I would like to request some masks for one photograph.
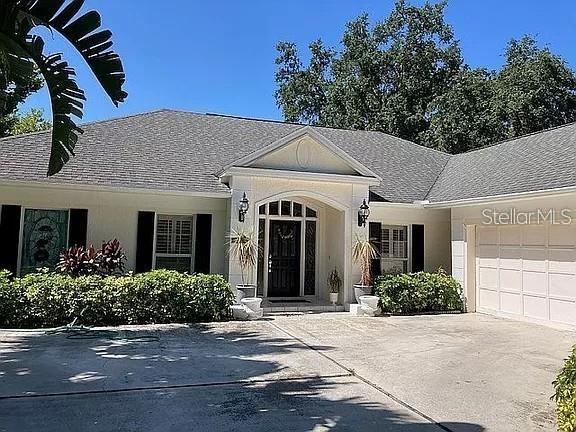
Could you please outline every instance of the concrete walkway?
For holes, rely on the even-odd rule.
[[[0,431],[212,431],[335,430],[414,431],[553,430],[549,384],[575,337],[573,333],[475,315],[396,318],[359,318],[340,313],[277,318],[267,321],[244,323],[235,322],[204,325],[128,327],[79,339],[37,331],[0,331]]]

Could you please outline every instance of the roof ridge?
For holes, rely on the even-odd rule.
[[[171,109],[164,108],[132,114],[99,120],[95,120],[77,125],[81,128],[85,126],[104,123],[114,121],[137,117],[147,115],[159,113],[159,112],[172,111]],[[1,141],[35,135],[51,132],[53,128],[51,127],[45,130],[31,132],[3,137],[0,137],[0,141]]]
[[[468,154],[478,151],[484,150],[504,144],[508,143],[512,141],[519,140],[528,137],[553,131],[562,128],[576,125],[576,121],[572,121],[561,125],[554,126],[537,131],[535,131],[514,137],[512,137],[476,148],[467,151],[462,153],[454,154],[453,156]]]
[[[352,129],[341,127],[308,124],[299,122],[293,122],[282,120],[267,119],[243,116],[232,115],[216,113],[207,113],[204,115],[251,121],[271,122],[271,123],[295,125],[305,127],[307,126],[312,128],[321,129],[327,129],[339,131],[372,133],[382,135],[386,135],[409,144],[415,146],[436,152],[448,156],[454,156],[447,152],[420,144],[384,131],[363,129]],[[178,112],[186,112],[188,111],[183,111],[175,110]]]

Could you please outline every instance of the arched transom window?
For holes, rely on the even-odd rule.
[[[259,206],[259,216],[292,217],[304,217],[308,219],[317,217],[317,211],[298,202],[287,200],[281,200],[277,201],[273,201]]]

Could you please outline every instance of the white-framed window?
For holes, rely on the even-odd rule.
[[[156,223],[155,256],[155,268],[161,268],[175,270],[182,272],[192,272],[194,235],[194,217],[192,216],[158,215]]]
[[[402,273],[408,271],[408,226],[383,226],[381,234],[381,245],[380,256],[382,273]]]

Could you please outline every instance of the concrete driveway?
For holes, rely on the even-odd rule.
[[[267,321],[244,323],[235,322],[204,325],[128,327],[76,339],[34,331],[0,331],[0,431],[213,431],[332,430],[417,431],[499,431],[554,430],[551,382],[576,337],[574,333],[478,315],[464,315],[398,318],[363,318],[340,314],[277,317]]]

